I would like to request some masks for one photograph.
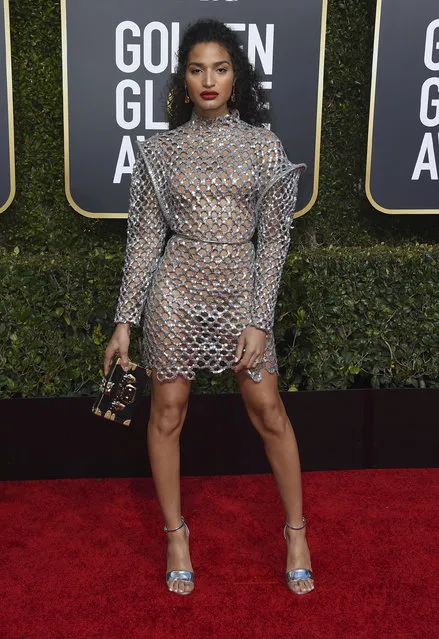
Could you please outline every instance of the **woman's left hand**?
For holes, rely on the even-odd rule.
[[[237,373],[243,370],[252,368],[260,362],[265,349],[266,341],[266,332],[253,326],[247,326],[242,332],[238,341],[235,361],[237,362],[233,369],[235,373]]]

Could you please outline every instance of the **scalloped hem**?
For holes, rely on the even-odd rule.
[[[191,382],[195,380],[197,371],[205,370],[214,375],[217,375],[229,370],[233,373],[233,366],[226,366],[218,370],[213,370],[207,366],[194,367],[191,371],[186,372],[178,371],[179,372],[169,374],[166,370],[161,370],[156,366],[147,364],[145,367],[150,370],[155,370],[156,374],[157,380],[162,383],[175,381],[179,376]],[[278,368],[266,364],[253,369],[243,369],[254,383],[260,383],[262,380],[262,370],[266,371],[270,374],[279,374]]]

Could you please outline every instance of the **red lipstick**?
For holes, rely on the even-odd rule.
[[[206,100],[211,100],[215,99],[218,95],[218,93],[214,91],[205,91],[201,93],[200,96],[201,97]]]

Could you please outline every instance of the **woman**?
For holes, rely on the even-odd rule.
[[[289,588],[299,595],[314,589],[302,507],[300,464],[295,436],[278,392],[276,355],[272,329],[278,286],[287,251],[299,177],[305,165],[291,165],[278,138],[261,124],[265,120],[264,99],[256,74],[233,32],[219,21],[202,20],[188,28],[180,45],[178,69],[172,81],[168,104],[170,128],[139,144],[140,153],[133,169],[130,198],[126,260],[115,320],[117,325],[106,350],[104,367],[106,374],[116,353],[127,367],[131,325],[139,325],[143,313],[145,365],[151,369],[151,407],[147,438],[153,479],[168,535],[166,582],[170,591],[187,595],[194,590],[194,572],[189,553],[189,528],[181,515],[179,439],[187,408],[190,388],[197,369],[205,368],[216,374],[228,368],[233,369],[251,421],[261,436],[279,489],[286,515],[284,534],[287,544],[286,580]],[[256,252],[251,238],[257,228]],[[174,232],[166,244],[167,231]]]

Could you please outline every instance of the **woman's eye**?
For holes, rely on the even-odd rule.
[[[191,72],[191,74],[198,74],[200,71],[200,69],[192,69]]]
[[[225,68],[218,68],[217,70],[222,73],[222,72],[226,72],[228,70]]]

